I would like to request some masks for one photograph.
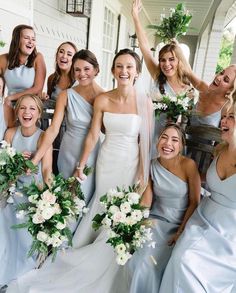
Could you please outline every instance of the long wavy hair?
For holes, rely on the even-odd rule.
[[[183,69],[186,68],[190,67],[190,66],[183,54],[183,52],[179,45],[174,41],[170,42],[172,43],[166,45],[160,50],[159,55],[159,62],[157,71],[156,76],[156,81],[159,86],[159,89],[161,94],[165,94],[164,86],[165,82],[166,84],[167,78],[161,70],[160,65],[160,60],[162,59],[163,55],[169,52],[175,57],[178,59],[177,74],[179,80],[183,83],[187,85],[191,85],[187,77],[184,73]]]
[[[5,88],[5,79],[3,75],[4,74],[0,74],[0,79],[2,79],[3,83],[2,93],[1,91],[0,93],[0,97],[3,97],[4,96]]]
[[[69,41],[68,41],[61,43],[57,49],[55,56],[55,71],[50,77],[50,79],[48,83],[48,88],[47,92],[50,97],[55,87],[58,83],[60,79],[61,75],[61,71],[57,63],[57,56],[60,49],[63,45],[67,44],[71,46],[75,51],[76,53],[78,50],[75,44]],[[72,86],[74,82],[74,78],[69,72],[68,76],[69,80],[68,88]]]
[[[19,58],[20,50],[20,42],[21,34],[22,30],[27,29],[34,31],[33,27],[28,25],[22,24],[15,27],[12,33],[12,37],[10,45],[10,47],[8,55],[8,69],[10,69],[10,70],[21,65],[20,62]],[[30,54],[27,60],[26,66],[30,68],[31,67],[33,67],[35,59],[37,55],[37,51],[35,47],[33,51],[31,54]]]

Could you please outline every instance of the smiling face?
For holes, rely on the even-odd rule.
[[[183,146],[182,141],[178,132],[174,127],[169,127],[165,129],[160,136],[157,145],[157,149],[159,154],[161,158],[167,159],[171,159],[176,157],[182,150]]]
[[[73,68],[74,72],[74,76],[77,81],[79,81],[79,84],[83,86],[85,86],[91,84],[96,76],[98,72],[98,69],[94,68],[94,66],[88,62],[84,60],[80,59],[78,59],[74,62],[74,66]]]
[[[76,51],[75,50],[70,44],[64,43],[66,44],[62,44],[59,48],[56,57],[56,62],[59,68],[64,71],[69,72],[72,63],[72,59]]]
[[[23,29],[20,34],[20,40],[19,45],[21,54],[28,56],[31,55],[31,54],[35,48],[36,44],[36,40],[34,31],[30,29]]]
[[[41,115],[39,106],[36,102],[36,100],[29,96],[25,96],[20,102],[19,106],[17,106],[16,113],[17,116],[21,125],[22,126],[26,128],[35,127],[36,124]]]
[[[132,56],[128,54],[124,54],[117,57],[115,61],[114,67],[112,71],[114,76],[117,81],[118,85],[133,85],[135,80],[138,76],[138,74],[135,60]]]
[[[159,59],[160,68],[163,73],[167,78],[170,77],[174,76],[177,74],[178,64],[179,63],[177,57],[171,52],[167,52],[161,55]]]
[[[230,141],[235,140],[236,140],[236,124],[235,122],[236,118],[236,114],[235,107],[233,106],[229,109],[226,108],[228,107],[223,108],[222,112],[221,123],[220,122],[222,132],[221,136],[223,140],[229,143]]]
[[[217,91],[218,94],[222,94],[223,96],[230,93],[232,90],[234,85],[234,81],[236,77],[236,71],[235,66],[229,66],[222,71],[216,75],[212,83],[210,84],[209,89],[211,89],[213,91]]]

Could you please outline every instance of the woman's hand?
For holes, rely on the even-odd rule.
[[[31,158],[32,154],[31,152],[27,151],[23,151],[22,154],[25,159],[28,160]]]
[[[81,183],[88,178],[87,177],[83,172],[84,170],[84,167],[76,167],[75,171],[73,175],[77,180]]]
[[[9,106],[12,107],[13,107],[12,104],[12,99],[13,101],[12,96],[8,95],[10,96],[8,96],[4,99],[4,103]]]
[[[169,247],[170,246],[175,245],[177,241],[181,234],[180,230],[179,232],[178,230],[171,238],[168,242]]]
[[[47,101],[49,98],[49,96],[46,92],[42,92],[40,96],[40,97],[42,101]]]
[[[139,14],[142,9],[142,4],[141,0],[135,0],[133,1],[132,10],[132,14],[133,18],[138,18]]]

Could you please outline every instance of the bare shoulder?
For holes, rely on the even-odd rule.
[[[12,144],[12,141],[17,129],[17,127],[11,127],[13,128],[8,128],[4,136],[4,141],[5,139],[8,143]]]
[[[41,64],[44,63],[44,59],[43,55],[39,52],[38,52],[36,57],[35,60],[35,64],[36,66]]]
[[[8,54],[1,54],[0,57],[0,73],[3,74],[6,69],[8,60]]]
[[[94,107],[100,107],[102,108],[108,104],[113,95],[113,90],[109,91],[108,91],[100,93],[95,99],[94,103]]]
[[[188,157],[184,156],[182,156],[182,158],[181,163],[183,168],[186,172],[188,174],[195,173],[198,169],[197,170],[197,165],[195,161],[192,159]]]

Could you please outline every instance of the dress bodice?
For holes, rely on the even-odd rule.
[[[12,69],[11,70],[7,68],[4,74],[4,76],[8,90],[8,95],[14,94],[22,91],[25,89],[30,88],[33,86],[35,77],[35,69],[34,67],[30,67],[30,68],[24,65],[20,65],[19,67],[16,67]]]
[[[36,132],[31,136],[27,137],[23,136],[21,132],[21,127],[18,127],[12,141],[12,147],[13,147],[19,152],[28,151],[34,153],[36,152],[37,148],[38,140],[42,132],[42,130],[38,128]],[[33,178],[38,182],[42,182],[41,165],[41,163],[39,163],[39,169],[37,174],[33,174],[32,176],[27,175],[21,176],[18,180],[18,186],[20,186],[23,184],[29,184],[32,182],[32,178]]]
[[[71,134],[75,132],[79,135],[87,135],[88,131],[89,131],[91,122],[91,118],[93,114],[93,108],[91,104],[89,103],[80,95],[72,88],[68,89],[67,88],[68,103],[65,116],[66,116],[66,131],[67,135],[71,133]]]
[[[188,184],[184,181],[169,171],[161,165],[157,159],[153,159],[151,166],[151,175],[153,183],[153,201],[150,213],[151,218],[159,218],[165,221],[178,224],[181,223],[184,214],[188,205]]]
[[[217,158],[215,158],[210,166],[208,170],[206,179],[211,192],[211,196],[205,199],[205,200],[199,207],[201,213],[213,227],[225,237],[230,239],[236,242],[236,236],[235,227],[234,223],[236,222],[236,197],[235,193],[236,187],[236,174],[233,175],[223,180],[222,181],[217,173],[216,165],[217,163]]]
[[[196,104],[194,108],[194,110],[190,117],[190,124],[194,126],[203,125],[209,125],[217,127],[219,127],[220,120],[221,118],[221,110],[218,111],[208,115],[204,116],[200,115],[201,114],[196,111]]]

